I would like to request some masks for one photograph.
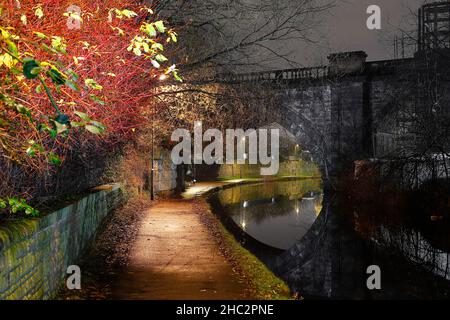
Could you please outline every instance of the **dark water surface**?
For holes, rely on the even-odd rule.
[[[238,186],[220,191],[209,199],[215,212],[243,246],[250,250],[278,275],[285,280],[292,290],[310,298],[357,299],[444,299],[450,298],[450,258],[446,236],[437,236],[443,225],[438,224],[428,225],[424,231],[408,222],[408,212],[392,214],[383,210],[377,211],[375,203],[369,210],[353,209],[349,203],[324,194],[319,180],[300,180],[294,181],[261,183],[253,185]],[[368,290],[366,283],[368,276],[367,267],[371,265],[378,265],[381,270],[382,290]],[[431,239],[428,235],[435,235]]]

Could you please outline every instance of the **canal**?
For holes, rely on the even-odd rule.
[[[241,185],[219,191],[208,198],[214,212],[242,245],[254,254],[287,283],[293,292],[307,298],[354,299],[387,299],[392,298],[415,299],[445,298],[450,296],[450,258],[448,245],[448,231],[443,222],[431,219],[431,223],[416,223],[406,208],[393,210],[381,203],[374,203],[364,206],[355,205],[352,199],[340,195],[324,193],[319,179],[305,179],[303,180],[259,183],[251,185]],[[375,264],[381,268],[381,290],[368,290],[366,283],[368,277],[367,268]]]

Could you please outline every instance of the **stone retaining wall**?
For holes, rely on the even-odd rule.
[[[160,152],[159,159],[154,161],[154,191],[157,193],[175,190],[177,186],[177,167],[172,161],[170,157],[170,153],[165,150]]]
[[[49,299],[54,297],[67,275],[66,270],[69,265],[76,264],[82,252],[93,238],[103,218],[122,202],[122,191],[119,185],[98,187],[93,193],[70,205],[38,219],[22,219],[0,225],[0,300],[31,299]]]
[[[280,163],[278,175],[276,176],[307,176],[320,177],[321,175],[319,167],[315,163],[301,160],[288,160]],[[242,178],[265,177],[260,174],[261,165],[255,165],[245,164],[241,165],[237,164],[224,164],[220,166],[218,173],[218,179],[229,178]]]

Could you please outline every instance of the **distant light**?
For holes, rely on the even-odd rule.
[[[246,228],[246,222],[244,222],[246,221],[242,222],[241,226],[243,227],[241,228],[245,230]]]
[[[248,201],[244,201],[243,204],[243,208],[247,208],[248,206]]]
[[[246,153],[244,153],[243,157],[244,155],[244,159],[248,159],[248,154]]]
[[[195,179],[192,181],[195,183],[198,181]]]
[[[167,75],[166,74],[162,74],[159,76],[159,80],[161,81],[165,81],[167,79]]]
[[[242,137],[242,141],[245,141],[247,139],[244,137]]]

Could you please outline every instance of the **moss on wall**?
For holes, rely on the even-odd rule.
[[[315,163],[298,159],[296,160],[291,160],[285,161],[280,163],[279,171],[277,175],[279,177],[285,176],[302,177],[321,177],[320,169]],[[218,176],[219,179],[242,178],[247,178],[262,177],[260,173],[261,165],[257,165],[245,164],[242,165],[238,164],[224,164],[220,166]]]
[[[53,297],[66,276],[67,267],[72,264],[76,264],[78,258],[89,242],[93,238],[98,227],[105,216],[122,201],[122,191],[119,185],[114,185],[90,194],[77,202],[38,219],[21,219],[0,226],[0,300],[33,299],[48,299]]]

